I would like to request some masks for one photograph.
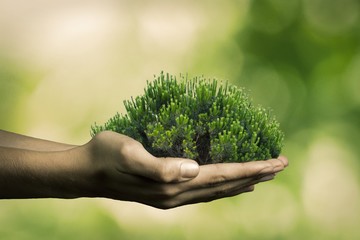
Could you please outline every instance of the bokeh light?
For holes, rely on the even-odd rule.
[[[276,0],[256,1],[243,0],[211,1],[128,1],[124,0],[88,1],[2,0],[0,4],[0,128],[46,139],[75,144],[85,144],[90,138],[90,126],[95,122],[102,123],[118,111],[124,112],[122,101],[142,93],[146,82],[161,71],[177,74],[202,75],[224,79],[247,89],[255,103],[273,109],[272,114],[278,118],[286,135],[283,152],[290,160],[290,167],[277,175],[274,181],[257,185],[253,193],[213,202],[164,211],[133,203],[102,199],[61,200],[57,199],[27,200],[0,200],[0,239],[240,239],[359,239],[360,193],[359,159],[360,125],[360,81],[359,0],[307,0],[285,1]]]

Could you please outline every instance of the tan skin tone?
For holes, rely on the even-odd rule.
[[[234,196],[243,193],[253,191],[255,184],[273,179],[276,173],[282,171],[288,164],[288,160],[282,156],[276,159],[243,163],[224,163],[199,166],[195,161],[189,159],[175,158],[157,158],[148,153],[139,142],[127,136],[107,131],[98,134],[86,144],[78,146],[42,140],[0,130],[0,199],[53,198],[105,197],[118,200],[138,202],[161,209],[167,209],[189,204],[212,201],[217,199]]]

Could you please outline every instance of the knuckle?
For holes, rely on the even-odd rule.
[[[120,153],[124,156],[130,156],[134,154],[134,151],[140,147],[142,147],[142,144],[140,142],[132,140],[133,141],[125,141],[121,144],[120,149]]]
[[[218,186],[218,185],[227,181],[227,179],[224,175],[220,174],[219,175],[213,176],[209,182],[207,184],[208,187],[211,187]]]
[[[164,184],[159,186],[156,194],[158,198],[163,199],[170,199],[177,195],[178,195],[178,190],[175,186],[171,185],[168,185]]]
[[[159,173],[159,177],[160,181],[165,183],[169,183],[173,181],[173,178],[170,173],[164,170],[161,170]]]
[[[210,199],[212,199],[212,200],[221,198],[227,196],[227,195],[230,191],[230,189],[225,187],[222,187],[217,189],[211,194]]]
[[[122,161],[120,163],[123,169],[127,170],[131,169],[134,165],[134,161],[131,161],[131,159],[133,159],[134,152],[138,151],[140,145],[142,144],[136,141],[127,141],[122,143],[121,144],[119,147],[119,153],[121,157]]]
[[[176,172],[174,170],[166,159],[162,159],[159,163],[158,170],[159,168],[158,175],[158,176],[161,182],[168,183],[170,183],[174,181],[177,176]]]

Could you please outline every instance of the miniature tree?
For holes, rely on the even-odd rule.
[[[220,85],[216,79],[211,80],[203,77],[197,77],[190,79],[186,76],[180,76],[181,80],[177,80],[175,76],[162,73],[151,82],[147,82],[144,95],[124,101],[127,114],[117,114],[111,118],[102,126],[96,124],[90,128],[92,136],[101,131],[109,130],[124,134],[137,140],[152,154],[159,157],[183,157],[196,160],[200,164],[206,164],[222,162],[241,162],[274,158],[279,156],[283,144],[284,134],[279,128],[279,123],[264,108],[254,106],[243,89],[227,83]]]

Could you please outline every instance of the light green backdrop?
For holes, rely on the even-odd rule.
[[[356,0],[303,0],[283,1],[279,0],[249,1],[88,1],[2,0],[0,7],[0,128],[37,137],[81,145],[89,140],[90,125],[96,122],[104,122],[117,111],[124,112],[122,100],[141,94],[146,82],[162,70],[173,74],[184,73],[222,78],[247,88],[256,103],[272,108],[286,134],[284,153],[290,159],[290,167],[271,182],[259,185],[253,193],[213,202],[164,211],[137,204],[103,199],[52,200],[0,200],[0,239],[206,239],[297,239],[360,239],[360,186],[359,182],[360,96],[360,2]]]

